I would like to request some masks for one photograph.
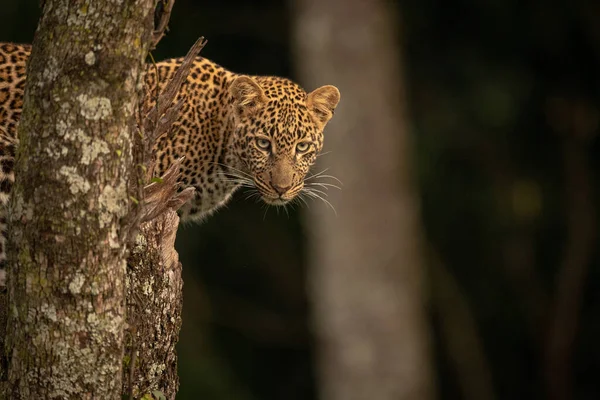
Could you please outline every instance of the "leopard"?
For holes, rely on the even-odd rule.
[[[183,222],[200,222],[226,204],[238,189],[245,188],[268,205],[281,206],[305,197],[321,197],[318,189],[309,187],[309,173],[323,147],[324,129],[333,116],[341,97],[339,89],[332,85],[325,85],[308,92],[295,82],[285,77],[241,74],[233,72],[204,57],[199,56],[194,59],[190,71],[175,100],[183,99],[182,106],[172,128],[158,139],[153,149],[155,164],[154,174],[159,177],[176,161],[183,157],[178,182],[181,187],[194,187],[194,196],[178,211]],[[0,43],[0,287],[4,286],[5,275],[8,204],[15,178],[14,171],[15,156],[18,146],[18,124],[22,113],[27,64],[32,48],[29,44]],[[161,61],[147,63],[144,78],[145,93],[142,106],[149,109],[155,100],[152,95],[166,86],[183,62],[185,58],[172,58]]]

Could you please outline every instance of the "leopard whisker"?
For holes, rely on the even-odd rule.
[[[317,177],[318,177],[323,174],[329,170],[329,168],[326,168],[321,171],[317,173],[315,173],[304,179],[307,180],[313,179]]]
[[[237,176],[235,175],[227,175],[223,174],[222,176],[224,181],[232,181],[245,182],[247,183],[254,182],[246,178]]]
[[[315,192],[315,189],[305,188],[306,192],[305,192],[309,197],[313,197],[314,198],[319,199],[329,206],[333,211],[336,216],[337,216],[337,211],[336,211],[334,206],[328,200],[323,197],[318,193]]]
[[[331,187],[341,190],[341,187],[334,184],[322,182],[308,182],[310,183],[306,183],[305,185],[310,187],[317,186],[327,189]]]
[[[270,208],[268,204],[264,203],[264,207],[265,211],[263,215],[263,222],[266,218],[266,216],[269,209]]]
[[[255,187],[254,181],[247,178],[246,177],[238,176],[234,174],[223,174],[223,173],[219,175],[221,175],[223,181],[230,183],[238,184],[244,187]]]
[[[313,192],[321,194],[325,196],[328,196],[328,193],[326,191],[318,189],[312,188],[306,188],[310,191],[314,191]]]
[[[317,178],[322,179],[329,179],[334,180],[340,184],[340,185],[344,185],[343,184],[340,179],[332,175],[320,175],[317,177],[310,178],[313,179]]]
[[[242,175],[250,179],[254,179],[253,178],[250,174],[246,172],[231,166],[223,163],[215,162],[214,164],[222,167],[226,169],[226,170],[230,170]]]
[[[231,183],[238,186],[246,188],[254,188],[255,186],[250,182],[246,182],[237,180],[229,179],[230,180],[225,180],[226,183]]]
[[[287,209],[286,204],[282,204],[284,205],[277,205],[277,207],[278,213],[280,208],[283,209],[286,214],[286,215],[289,220],[289,213]]]
[[[249,200],[253,198],[256,198],[257,201],[260,200],[260,196],[261,196],[259,191],[257,190],[249,190],[250,193],[247,196],[246,194],[245,200]]]
[[[218,171],[217,174],[219,176],[231,176],[238,177],[242,179],[252,180],[254,179],[250,176],[245,175],[240,173],[237,171]]]
[[[294,198],[294,201],[298,200],[298,202],[301,202],[305,204],[307,208],[310,208],[308,203],[304,197],[305,194],[301,192]]]

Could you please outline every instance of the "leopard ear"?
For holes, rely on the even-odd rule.
[[[308,94],[306,103],[308,108],[312,113],[323,128],[332,117],[335,109],[340,100],[340,92],[335,86],[327,85],[314,90]]]
[[[234,111],[237,117],[248,116],[253,114],[265,104],[267,103],[267,99],[262,88],[258,84],[258,83],[248,76],[239,76],[231,83],[230,90],[234,100]]]

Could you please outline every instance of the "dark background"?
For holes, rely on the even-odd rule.
[[[566,370],[573,376],[573,399],[600,399],[600,322],[600,274],[596,230],[600,163],[598,133],[600,94],[600,4],[596,1],[537,1],[496,0],[474,1],[411,0],[397,3],[402,23],[398,52],[404,65],[422,215],[431,258],[443,263],[456,281],[474,319],[498,399],[544,399],[545,336],[554,309],[560,306],[560,287],[569,287],[569,258],[589,229],[593,238],[592,252],[584,256],[580,282],[565,299],[574,301],[572,327],[576,334]],[[309,305],[305,291],[306,241],[302,209],[290,210],[288,215],[238,197],[201,226],[182,226],[177,244],[185,274],[184,322],[179,345],[181,388],[178,399],[316,399],[316,387]],[[176,0],[169,31],[153,55],[158,59],[184,55],[199,35],[210,41],[201,54],[238,73],[296,77],[291,55],[291,4],[276,0],[203,2]],[[429,310],[440,399],[462,399],[442,321],[445,316],[433,302]],[[38,0],[3,0],[0,9],[0,41],[31,42],[39,16]],[[434,280],[430,286],[434,300],[437,287]]]

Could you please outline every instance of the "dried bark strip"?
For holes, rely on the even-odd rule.
[[[155,27],[152,40],[150,49],[153,50],[165,34],[168,29],[168,23],[170,19],[171,12],[175,2],[175,0],[159,0],[155,12]]]
[[[8,381],[3,393],[5,398],[16,399],[115,399],[120,397],[124,342],[125,310],[126,236],[122,222],[133,211],[130,197],[137,183],[128,179],[133,175],[132,141],[138,97],[137,90],[152,33],[153,0],[135,0],[124,2],[105,0],[84,0],[72,1],[46,0],[28,67],[28,78],[23,115],[19,127],[20,147],[15,170],[16,181],[11,200],[12,227],[9,238],[9,266],[9,328],[7,333]]]

